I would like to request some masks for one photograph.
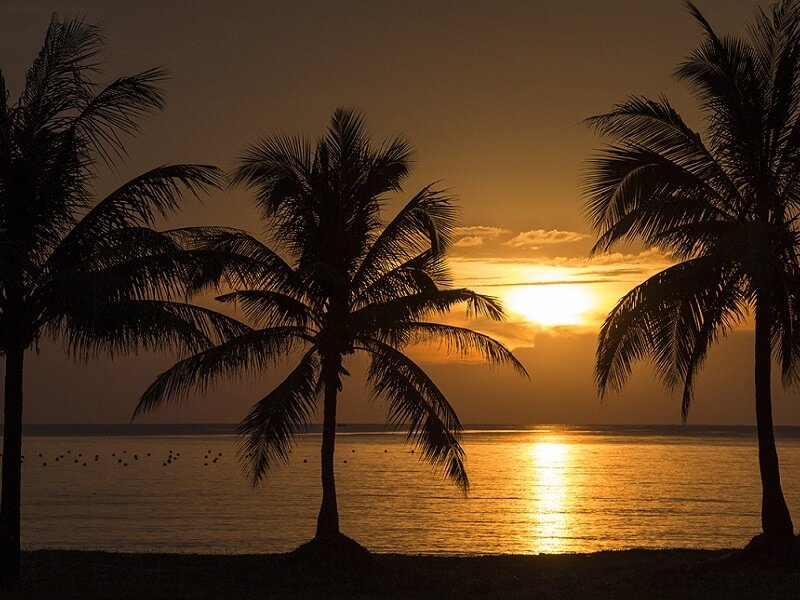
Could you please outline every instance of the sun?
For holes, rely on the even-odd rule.
[[[573,284],[546,284],[542,285],[521,286],[510,290],[504,294],[504,299],[509,309],[523,317],[527,320],[548,327],[586,324],[589,319],[589,314],[596,304],[596,299],[594,295],[585,285]]]

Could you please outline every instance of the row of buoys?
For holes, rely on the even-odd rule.
[[[203,457],[205,467],[217,463],[223,456],[223,452],[218,452],[216,456],[212,457],[213,451],[209,448]],[[163,468],[177,461],[180,456],[180,452],[175,452],[170,448],[166,460],[161,463]],[[111,453],[111,458],[117,458],[117,463],[124,467],[128,467],[128,462],[123,458],[127,458],[127,450],[123,449],[119,458],[116,451]],[[66,456],[72,454],[71,450],[67,450],[66,454],[60,454],[54,458],[55,462],[65,462]],[[88,463],[78,459],[83,458],[83,454],[79,452],[73,462],[87,468]],[[132,453],[132,457],[134,461],[139,461],[141,456],[137,453]],[[94,462],[100,462],[100,454],[94,454]],[[38,453],[38,458],[43,458],[45,453]],[[48,464],[45,460],[42,464],[45,468]],[[151,452],[147,452],[146,456],[151,458]],[[351,453],[356,453],[356,449],[351,449]],[[308,459],[304,459],[302,463],[308,463]],[[409,453],[414,454],[415,452],[412,448]],[[345,458],[342,463],[349,463]],[[388,449],[384,449],[384,453],[388,453]],[[22,460],[26,457],[22,454]],[[0,453],[0,458],[2,458],[2,453]]]
[[[127,457],[128,451],[123,449],[119,457],[116,451],[111,453],[111,457],[117,459],[117,464],[127,468],[128,464]],[[180,452],[175,452],[169,449],[169,453],[162,465],[162,467],[177,461],[180,456]],[[67,450],[65,454],[59,454],[54,457],[54,461],[57,463],[61,462],[66,463],[72,454],[72,450]],[[84,467],[88,467],[88,462],[84,462],[83,458],[83,454],[80,452],[74,455],[80,458],[74,458],[74,464],[80,464]],[[133,461],[138,461],[145,456],[138,453],[132,453],[131,457]],[[213,458],[212,463],[217,463],[223,456],[223,452],[218,452],[216,457]],[[94,462],[100,462],[100,454],[94,454]],[[208,460],[212,450],[209,449],[203,458]],[[41,452],[37,454],[39,458],[45,458],[45,454]],[[48,466],[48,462],[43,460],[42,465],[44,467]],[[151,457],[153,453],[147,452],[145,457]],[[21,459],[25,459],[25,455],[22,455]],[[208,466],[207,462],[204,466]],[[3,453],[0,453],[1,458]]]

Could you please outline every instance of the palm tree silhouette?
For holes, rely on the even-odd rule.
[[[503,311],[496,300],[465,289],[450,287],[445,258],[456,214],[448,196],[428,185],[416,194],[384,228],[379,217],[384,195],[399,190],[409,170],[410,146],[401,139],[390,140],[378,148],[372,146],[359,114],[339,108],[333,115],[326,135],[314,147],[295,137],[272,136],[247,149],[232,179],[255,191],[257,203],[279,253],[248,236],[233,234],[218,236],[211,248],[238,252],[254,262],[246,287],[218,297],[221,302],[238,302],[258,329],[181,361],[157,378],[139,401],[137,414],[182,396],[194,386],[205,387],[213,377],[258,369],[292,352],[301,352],[298,364],[285,380],[254,405],[238,428],[244,439],[240,454],[255,486],[276,463],[286,463],[294,436],[306,428],[322,395],[323,425],[321,452],[322,500],[314,539],[309,547],[328,549],[352,546],[352,541],[340,533],[334,473],[334,449],[337,403],[347,356],[362,352],[370,358],[368,379],[375,396],[388,402],[388,420],[397,427],[408,427],[408,436],[422,451],[422,455],[466,492],[468,483],[459,436],[462,428],[454,409],[426,372],[402,351],[407,346],[437,340],[458,353],[474,353],[491,363],[508,363],[527,376],[523,367],[506,348],[492,338],[469,329],[427,321],[429,317],[447,312],[452,306],[466,302],[468,313],[501,320]]]
[[[665,97],[655,100],[635,97],[614,107],[611,112],[588,119],[597,131],[616,140],[589,164],[586,208],[598,236],[594,251],[606,250],[618,241],[636,239],[671,250],[678,262],[639,285],[622,298],[602,326],[597,350],[596,379],[601,395],[621,389],[635,360],[650,356],[662,381],[669,386],[682,386],[682,416],[685,422],[693,397],[693,383],[712,343],[742,322],[750,310],[755,318],[755,398],[762,493],[762,544],[773,549],[784,548],[794,540],[792,520],[783,495],[773,429],[770,378],[772,356],[780,362],[784,385],[796,383],[800,375],[800,266],[798,259],[800,186],[800,2],[784,0],[767,11],[758,10],[747,37],[718,36],[697,8],[687,1],[686,5],[705,33],[703,41],[675,71],[678,79],[689,83],[707,118],[706,138],[690,129]]]
[[[0,71],[0,321],[0,349],[5,359],[5,376],[2,493],[0,504],[0,575],[4,583],[14,586],[19,578],[23,371],[25,354],[42,336],[64,340],[72,353],[82,358],[103,352],[122,353],[141,347],[173,348],[193,352],[244,330],[236,321],[180,301],[188,289],[199,289],[219,275],[222,262],[215,263],[212,253],[186,252],[182,246],[203,233],[199,228],[160,232],[151,229],[155,219],[173,212],[184,192],[193,196],[218,183],[216,168],[199,165],[164,165],[136,177],[97,202],[90,191],[97,163],[113,163],[125,154],[121,136],[136,132],[138,120],[164,103],[157,85],[166,72],[156,69],[117,79],[101,90],[91,80],[103,42],[99,29],[80,20],[63,21],[54,16],[17,102],[12,105]]]

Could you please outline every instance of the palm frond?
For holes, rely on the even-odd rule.
[[[740,281],[738,277],[731,278],[716,257],[703,257],[686,261],[659,272],[623,296],[604,322],[599,336],[595,377],[602,398],[608,391],[619,391],[630,374],[634,362],[651,355],[662,381],[669,387],[684,385],[682,412],[685,418],[691,402],[694,375],[704,359],[711,343],[726,333],[742,319]]]
[[[407,440],[413,440],[417,448],[422,449],[422,456],[466,492],[469,484],[464,462],[464,452],[459,440],[463,428],[454,410],[440,390],[421,368],[404,354],[379,340],[362,340],[364,349],[372,356],[367,378],[376,397],[384,399],[389,403],[389,422],[397,428],[408,428]]]
[[[180,201],[186,193],[196,197],[210,188],[219,186],[220,172],[215,166],[178,164],[158,167],[140,175],[125,183],[93,207],[71,230],[53,251],[48,262],[53,269],[58,265],[71,264],[84,259],[97,249],[102,250],[110,235],[114,242],[118,238],[120,230],[133,227],[152,227],[157,217],[165,217],[178,209]]]
[[[292,297],[281,293],[268,290],[242,290],[217,296],[216,300],[225,303],[241,303],[244,313],[256,326],[261,328],[288,325],[308,326],[313,323],[317,326],[321,326],[321,320],[302,302]]]
[[[100,28],[78,19],[62,21],[54,14],[49,25],[42,48],[27,73],[25,87],[17,105],[19,123],[29,136],[37,136],[41,130],[47,126],[57,125],[64,114],[80,108],[91,96],[92,88],[88,75],[97,70],[94,60],[104,45]]]
[[[735,199],[741,200],[739,190],[719,163],[705,145],[700,135],[688,126],[666,98],[661,97],[656,101],[643,97],[631,97],[625,102],[614,106],[610,112],[589,118],[585,122],[599,134],[623,141],[622,146],[614,149],[615,154],[627,153],[633,155],[638,154],[640,164],[647,164],[645,157],[655,163],[671,165],[680,181],[691,180],[691,185],[682,187],[701,190],[702,194],[724,211],[730,211],[736,206]]]
[[[43,312],[40,318],[40,326],[52,337],[65,340],[68,350],[77,357],[85,359],[103,354],[109,356],[135,354],[138,349],[155,350],[161,349],[180,353],[197,352],[235,336],[240,336],[249,329],[246,325],[215,311],[184,303],[149,300],[105,301],[94,299],[78,305],[74,298],[70,303],[42,307]]]
[[[156,85],[167,78],[167,73],[165,69],[155,68],[130,76],[119,78],[95,95],[91,97],[78,115],[71,122],[71,128],[77,137],[108,164],[113,164],[117,158],[123,158],[126,154],[121,134],[131,134],[137,132],[139,121],[150,112],[164,107],[163,93]]]
[[[232,257],[226,276],[230,278],[230,286],[251,289],[270,289],[291,295],[297,293],[297,285],[294,271],[284,258],[251,235],[241,230],[216,227],[197,235],[193,232],[175,230],[175,235],[188,242],[187,247],[205,251],[224,253]]]
[[[429,250],[434,254],[442,253],[450,244],[457,212],[450,197],[443,191],[433,189],[432,184],[420,191],[409,201],[384,229],[370,247],[353,279],[356,288],[360,291],[372,284],[389,270],[402,264],[421,252]]]
[[[386,272],[362,290],[356,291],[352,305],[357,309],[372,303],[381,303],[402,296],[406,296],[418,293],[433,293],[441,287],[449,287],[452,281],[446,261],[446,255],[441,253],[435,253],[431,250],[426,250],[394,268]]]
[[[467,304],[467,316],[472,317],[480,316],[499,321],[504,318],[502,306],[498,300],[489,296],[478,294],[470,289],[460,288],[419,293],[392,299],[385,302],[370,304],[353,312],[350,321],[354,334],[386,332],[401,324],[418,321],[429,316],[445,314],[455,306],[461,304]]]
[[[258,372],[264,365],[273,364],[308,340],[307,329],[293,326],[250,331],[180,361],[157,377],[141,397],[133,416],[150,411],[163,404],[177,401],[193,390],[203,392],[208,389],[215,380],[221,377],[229,377],[241,373]]]
[[[306,430],[316,407],[318,382],[320,367],[317,352],[313,350],[304,355],[295,369],[273,390],[265,397],[255,404],[237,428],[237,432],[243,439],[239,452],[240,459],[254,486],[261,482],[267,472],[277,464],[287,464],[295,435]]]
[[[721,206],[728,202],[719,200],[719,195],[702,179],[688,172],[680,166],[660,155],[643,149],[619,147],[611,147],[601,157],[591,160],[584,191],[588,198],[586,208],[595,229],[600,235],[591,252],[606,251],[619,241],[641,239],[649,245],[657,245],[666,232],[674,233],[677,228],[691,223],[731,220],[732,215]]]
[[[429,344],[438,342],[443,345],[448,353],[455,353],[463,357],[478,355],[486,362],[491,365],[509,365],[522,376],[529,378],[529,374],[524,367],[505,346],[489,336],[466,328],[436,323],[418,322],[400,324],[386,332],[385,341],[396,347],[403,347],[418,344]]]

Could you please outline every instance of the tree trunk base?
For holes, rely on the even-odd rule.
[[[760,564],[771,565],[786,565],[787,561],[800,561],[800,537],[796,536],[768,536],[762,533],[752,538],[750,542],[744,548],[743,553],[746,558]]]
[[[364,547],[354,540],[338,532],[332,535],[315,537],[288,554],[290,558],[311,564],[327,563],[339,566],[350,566],[357,568],[372,566],[374,556]]]

